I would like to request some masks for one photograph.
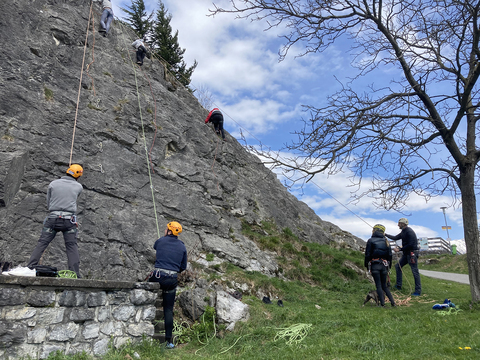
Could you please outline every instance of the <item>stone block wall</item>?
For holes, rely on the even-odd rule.
[[[59,350],[67,354],[71,354],[84,351],[88,354],[98,356],[107,353],[110,344],[117,348],[129,341],[133,343],[141,340],[144,334],[153,337],[155,330],[154,322],[157,310],[155,306],[159,287],[157,283],[120,282],[74,279],[27,277],[12,277],[0,275],[0,359],[14,359],[28,356],[34,359],[46,359],[51,352]]]

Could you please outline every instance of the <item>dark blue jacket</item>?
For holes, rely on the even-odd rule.
[[[388,241],[383,234],[383,232],[375,231],[372,236],[367,242],[365,253],[365,257],[364,266],[368,268],[368,263],[373,259],[380,259],[387,260],[389,264],[389,268],[391,266],[392,256],[392,250]]]
[[[179,240],[177,236],[172,235],[168,235],[157,239],[153,247],[156,251],[156,255],[155,268],[175,271],[179,273],[183,271],[187,268],[187,253],[186,248],[183,242]]]
[[[418,241],[415,232],[411,228],[407,226],[400,231],[402,232],[395,236],[385,234],[385,236],[393,240],[397,240],[401,239],[402,241],[402,246],[400,249],[402,252],[406,254],[412,251],[414,251],[418,250]]]

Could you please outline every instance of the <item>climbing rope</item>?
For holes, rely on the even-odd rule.
[[[274,339],[275,342],[281,339],[286,339],[286,345],[290,346],[293,345],[297,345],[304,340],[311,328],[313,324],[296,324],[286,328],[279,328],[277,333]]]
[[[80,97],[82,81],[83,71],[85,62],[85,58],[87,45],[90,22],[91,17],[92,19],[93,7],[93,2],[92,0],[90,7],[90,9],[87,29],[86,34],[82,64],[80,74],[79,87],[78,91],[76,109],[74,123],[72,138],[70,154],[69,165],[69,167],[72,163],[73,150],[75,135],[78,112]]]
[[[136,89],[137,99],[139,110],[139,114],[141,122],[142,134],[147,163],[149,179],[153,205],[154,213],[156,224],[158,237],[160,237],[160,233],[156,208],[154,190],[149,160],[149,153],[147,148],[145,132],[141,106],[140,99],[139,87],[138,83],[136,67],[131,58],[130,52],[128,52],[128,46],[125,37],[125,30],[122,23],[118,22],[122,25],[122,36],[125,48],[127,51],[128,57],[131,63],[133,69],[135,81]]]
[[[77,278],[77,274],[73,271],[69,270],[62,270],[58,271],[58,277],[64,278],[68,278],[75,279]]]
[[[151,153],[153,149],[155,142],[157,134],[157,126],[156,122],[157,114],[157,109],[156,100],[151,83],[145,72],[144,72],[142,68],[140,68],[146,79],[148,81],[151,93],[154,103],[154,121],[153,119],[154,127],[154,134],[152,142],[152,144],[148,153],[151,169],[154,174],[154,166],[151,157]]]
[[[86,68],[86,72],[90,79],[91,79],[94,96],[96,96],[95,86],[93,77],[91,75],[90,77],[89,70],[90,66],[95,62],[94,52],[95,48],[95,24],[94,20],[95,18],[96,17],[92,16],[92,41],[93,39],[92,46],[92,61],[88,64]],[[88,27],[90,24],[89,22]]]

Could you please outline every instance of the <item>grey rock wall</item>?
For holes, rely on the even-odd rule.
[[[97,1],[94,7],[95,33],[88,36],[83,77],[79,87],[90,4],[90,0],[16,0],[0,2],[0,35],[3,45],[0,52],[0,260],[8,260],[17,265],[25,265],[38,239],[46,213],[45,197],[48,183],[63,175],[69,164],[72,145],[72,162],[84,166],[84,176],[79,180],[85,188],[79,200],[79,246],[82,273],[86,278],[137,281],[145,278],[154,260],[153,244],[170,220],[179,221],[185,229],[180,238],[185,242],[190,253],[210,252],[245,269],[274,274],[277,267],[274,256],[261,252],[255,244],[241,235],[241,222],[259,223],[263,220],[274,220],[280,228],[289,227],[305,241],[322,243],[337,242],[358,249],[361,241],[333,224],[323,221],[305,204],[297,200],[257,158],[248,152],[227,133],[227,141],[221,144],[211,128],[203,124],[207,113],[189,91],[167,80],[163,66],[157,61],[146,60],[142,70],[133,65],[134,49],[129,45],[136,38],[121,22],[115,21],[107,39],[97,32],[101,10]],[[66,269],[66,256],[62,239],[59,233],[44,255],[43,263]],[[76,115],[78,88],[82,89]]]

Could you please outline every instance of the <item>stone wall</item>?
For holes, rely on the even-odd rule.
[[[98,356],[107,352],[110,344],[117,348],[129,341],[134,342],[141,340],[143,335],[153,336],[155,331],[154,320],[156,316],[156,306],[158,283],[143,283],[73,279],[28,277],[12,277],[0,275],[0,359],[13,359],[29,356],[35,359],[45,359],[52,352],[59,350],[71,354],[84,351],[88,354]]]

